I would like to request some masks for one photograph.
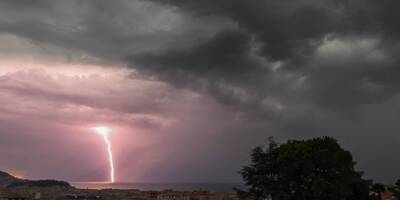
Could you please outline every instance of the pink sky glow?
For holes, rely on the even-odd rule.
[[[190,160],[202,159],[207,147],[196,142],[210,140],[211,144],[218,143],[218,130],[224,127],[227,112],[218,108],[216,102],[200,94],[184,89],[176,89],[165,83],[138,75],[135,71],[122,67],[98,67],[91,65],[71,65],[60,62],[55,66],[49,66],[45,63],[26,62],[18,60],[6,60],[1,63],[0,80],[0,128],[6,131],[7,136],[0,148],[0,156],[10,157],[12,162],[0,162],[0,168],[31,178],[57,178],[75,181],[98,181],[107,180],[109,171],[107,156],[104,152],[104,143],[95,135],[87,134],[88,128],[101,124],[106,124],[113,128],[114,133],[108,136],[112,142],[115,159],[116,179],[120,181],[166,181],[181,167]],[[214,161],[204,165],[215,165],[218,159],[222,159],[223,155],[213,155]],[[220,117],[222,121],[207,119],[207,114]],[[204,132],[199,129],[207,125],[210,129]],[[194,173],[194,177],[201,181],[201,174]],[[189,180],[192,178],[182,176],[181,181]]]

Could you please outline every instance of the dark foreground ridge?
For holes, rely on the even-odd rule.
[[[0,172],[0,187],[6,187],[12,183],[13,183],[19,180],[19,179],[5,172],[1,171]]]
[[[36,180],[20,179],[13,176],[8,173],[1,171],[0,172],[0,187],[7,188],[11,188],[23,186],[34,187],[50,187],[54,186],[65,187],[71,187],[71,186],[68,182],[55,180]]]

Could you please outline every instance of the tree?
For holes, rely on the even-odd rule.
[[[268,198],[275,200],[362,200],[369,199],[369,189],[370,181],[362,179],[362,172],[359,172],[354,169],[355,163],[352,158],[351,153],[342,149],[335,139],[328,137],[323,137],[307,140],[289,140],[287,143],[279,145],[271,139],[268,148],[260,147],[256,147],[251,154],[251,164],[244,167],[240,172],[248,189],[246,192],[256,200],[260,200]]]

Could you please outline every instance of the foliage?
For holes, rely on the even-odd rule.
[[[307,140],[291,140],[284,144],[277,144],[271,139],[268,148],[256,147],[251,154],[251,164],[244,167],[240,172],[248,188],[248,194],[257,200],[264,199],[270,197],[274,200],[365,200],[369,198],[369,189],[370,181],[362,179],[362,173],[355,170],[355,165],[351,153],[342,149],[335,139],[328,137],[323,137]]]

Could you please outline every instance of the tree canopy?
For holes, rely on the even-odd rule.
[[[271,198],[274,200],[357,200],[365,200],[369,198],[369,189],[370,181],[362,179],[363,173],[355,170],[355,163],[350,152],[343,149],[341,147],[335,139],[328,137],[321,137],[307,140],[290,140],[284,144],[278,144],[271,139],[268,147],[258,147],[254,149],[251,155],[251,164],[244,167],[240,172],[248,189],[247,193],[257,200]]]

